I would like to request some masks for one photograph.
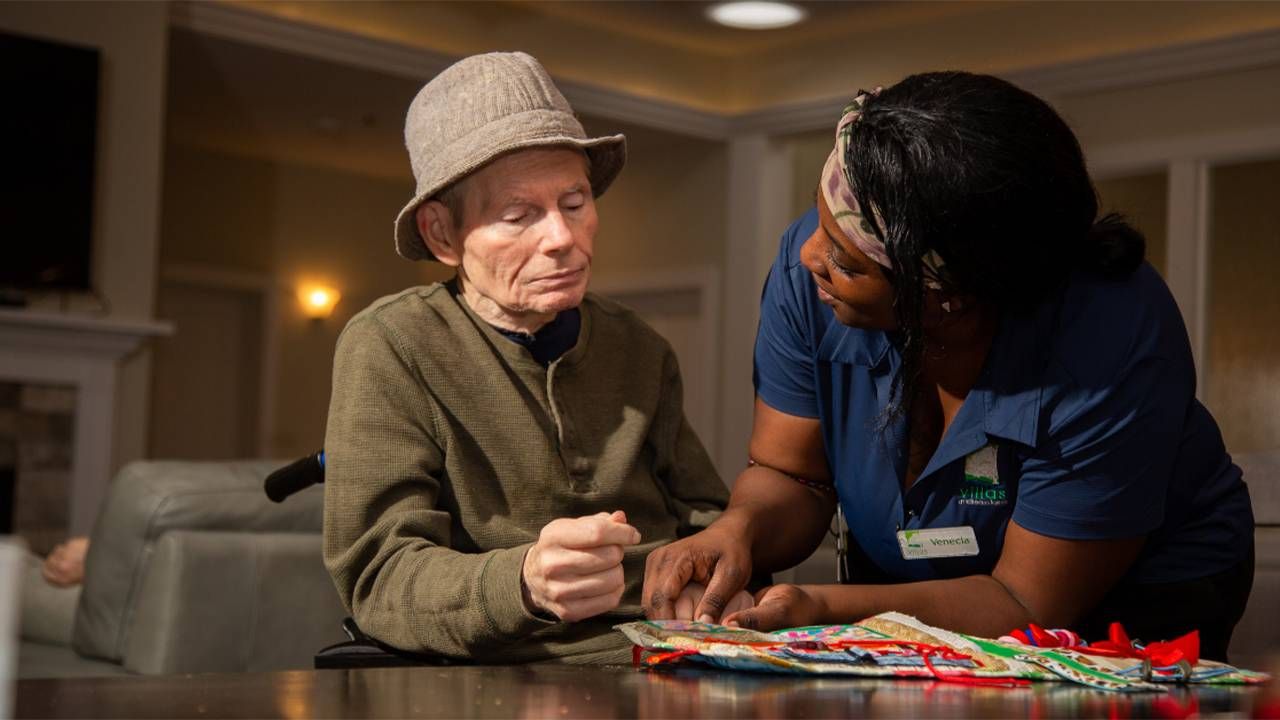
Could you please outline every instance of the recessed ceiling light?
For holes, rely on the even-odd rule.
[[[743,29],[776,29],[796,24],[805,18],[806,12],[801,8],[790,3],[765,0],[743,0],[715,4],[708,8],[707,15],[713,21],[723,25]]]

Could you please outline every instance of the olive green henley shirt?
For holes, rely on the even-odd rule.
[[[338,339],[326,440],[324,558],[344,603],[365,632],[395,647],[493,663],[559,659],[578,662],[625,661],[629,644],[611,625],[640,617],[639,596],[646,556],[652,549],[708,524],[726,504],[729,494],[683,414],[681,377],[670,345],[629,309],[589,293],[581,306],[581,328],[576,346],[545,368],[473,313],[451,283],[414,288],[380,300],[353,318]],[[627,589],[617,610],[577,623],[551,622],[531,614],[522,603],[520,580],[524,555],[550,520],[623,510],[643,540],[624,554]]]

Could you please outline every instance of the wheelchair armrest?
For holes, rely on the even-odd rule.
[[[470,661],[443,656],[408,652],[394,648],[364,634],[358,627],[352,618],[348,617],[342,621],[342,628],[351,640],[328,646],[317,652],[314,658],[314,669],[338,669],[431,666],[472,665]]]

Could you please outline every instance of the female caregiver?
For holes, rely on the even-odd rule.
[[[764,288],[755,354],[756,404],[748,468],[737,478],[728,511],[705,531],[656,551],[648,559],[643,601],[649,618],[672,618],[679,593],[692,581],[708,586],[692,615],[761,629],[848,622],[892,609],[953,630],[992,638],[1028,624],[1075,628],[1088,639],[1105,638],[1107,623],[1120,620],[1133,637],[1153,642],[1199,628],[1204,657],[1222,659],[1253,582],[1253,521],[1247,487],[1226,452],[1216,422],[1195,397],[1195,374],[1186,331],[1168,288],[1144,258],[1144,238],[1115,215],[1096,220],[1097,200],[1075,135],[1045,102],[995,77],[949,72],[915,75],[877,94],[860,94],[845,111],[811,211],[787,230]],[[851,585],[777,585],[758,592],[755,608],[719,615],[753,573],[790,567],[816,549],[839,501],[849,526]]]

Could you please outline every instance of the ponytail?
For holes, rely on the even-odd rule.
[[[1146,241],[1142,233],[1128,223],[1121,214],[1109,213],[1095,222],[1089,230],[1082,265],[1110,280],[1122,279],[1132,274],[1142,262],[1145,256]]]

